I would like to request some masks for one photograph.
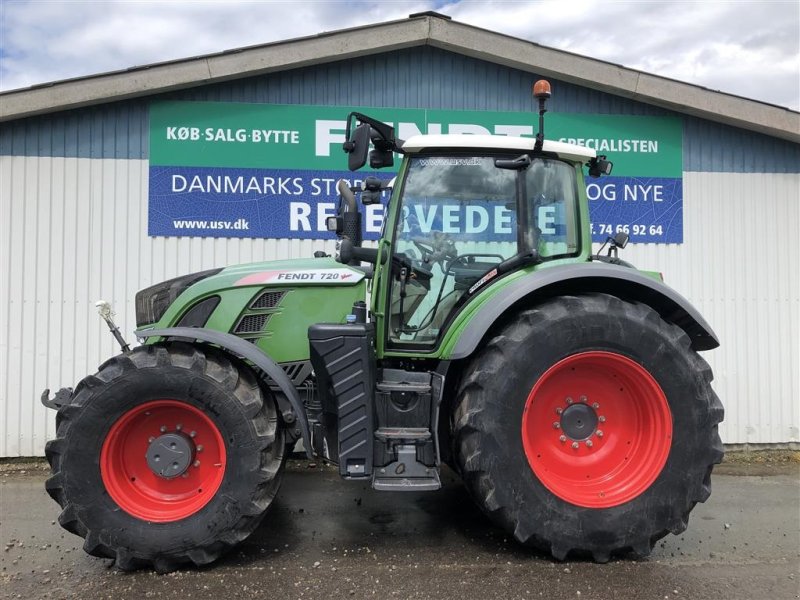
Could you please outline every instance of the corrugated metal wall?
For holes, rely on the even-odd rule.
[[[45,440],[54,437],[54,414],[39,403],[39,396],[45,387],[72,386],[87,374],[95,372],[99,364],[119,351],[94,309],[94,302],[101,298],[112,302],[118,314],[118,324],[130,342],[135,325],[133,296],[140,288],[178,275],[219,266],[271,259],[310,257],[317,248],[333,252],[333,242],[267,239],[155,238],[147,237],[147,161],[0,156],[0,350],[0,456],[43,456]]]
[[[631,245],[623,251],[624,258],[639,267],[663,272],[667,283],[688,298],[700,311],[720,338],[721,348],[703,354],[714,369],[716,390],[725,405],[726,415],[720,430],[724,443],[768,443],[800,440],[800,331],[800,257],[794,246],[800,226],[799,174],[684,173],[684,243],[680,245]]]
[[[134,330],[133,295],[144,286],[181,274],[218,266],[268,259],[310,257],[317,248],[332,251],[332,242],[147,237],[147,161],[5,156],[0,158],[0,238],[0,331],[8,333],[0,337],[0,456],[42,455],[45,441],[54,435],[54,415],[37,402],[42,388],[72,385],[118,351],[95,312],[93,302],[101,297],[114,303],[123,332]],[[716,388],[728,411],[721,432],[726,443],[769,443],[799,440],[798,350],[800,302],[798,253],[786,251],[800,229],[800,205],[797,198],[800,176],[789,174],[742,174],[686,173],[684,179],[685,243],[681,245],[645,245],[628,247],[623,255],[640,267],[663,271],[671,285],[694,302],[722,338],[722,348],[705,354],[715,371]]]

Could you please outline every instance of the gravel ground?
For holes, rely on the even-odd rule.
[[[280,494],[259,530],[232,553],[210,567],[160,575],[147,571],[120,573],[109,560],[93,558],[82,552],[80,539],[62,530],[55,521],[60,510],[42,488],[48,471],[43,461],[4,461],[0,471],[0,598],[114,598],[254,598],[456,598],[460,600],[495,598],[609,599],[800,599],[800,452],[738,454],[715,470],[712,498],[694,511],[687,531],[680,536],[669,536],[658,543],[651,557],[642,561],[625,558],[602,565],[579,561],[559,563],[514,544],[476,509],[454,475],[445,476],[445,487],[437,493],[377,493],[362,484],[341,481],[333,468],[291,460]]]

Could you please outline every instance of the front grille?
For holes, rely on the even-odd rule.
[[[286,293],[285,291],[268,291],[263,293],[251,304],[251,308],[256,309],[262,309],[273,308],[279,305]]]
[[[255,314],[251,315],[244,315],[233,332],[237,334],[258,333],[263,331],[269,319],[270,315],[268,314]]]

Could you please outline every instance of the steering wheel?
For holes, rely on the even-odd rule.
[[[411,240],[415,247],[420,251],[422,262],[428,264],[438,264],[442,265],[443,262],[452,260],[458,257],[458,252],[456,248],[454,240],[448,234],[441,232],[432,232],[433,238],[412,238]]]
[[[433,245],[427,240],[422,239],[418,238],[414,238],[411,240],[414,245],[421,253],[421,261],[428,263],[431,262],[431,257],[435,254],[435,250]]]

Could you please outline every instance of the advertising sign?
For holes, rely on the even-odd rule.
[[[353,185],[371,173],[368,169],[354,173],[347,170],[347,155],[342,150],[346,115],[353,109],[395,125],[399,139],[422,133],[438,134],[451,133],[534,136],[537,117],[532,113],[485,112],[197,102],[158,102],[150,107],[149,236],[189,236],[323,239],[331,236],[325,228],[325,218],[334,214],[337,201],[336,182],[342,177]],[[546,138],[592,147],[615,163],[613,176],[587,180],[593,239],[601,242],[618,231],[628,231],[633,243],[682,243],[682,130],[679,118],[549,113],[546,118]],[[381,204],[368,206],[364,218],[365,238],[376,239],[380,231],[384,208]],[[394,176],[388,169],[375,174],[386,180]]]

